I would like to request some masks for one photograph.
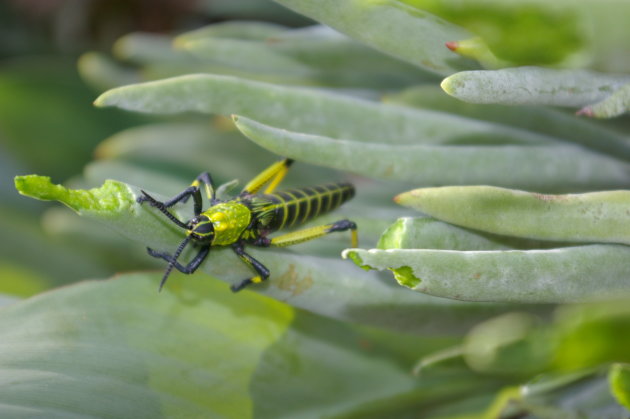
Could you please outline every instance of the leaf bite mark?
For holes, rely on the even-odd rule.
[[[135,201],[132,193],[126,185],[120,182],[107,179],[101,187],[87,190],[81,189],[70,189],[58,184],[53,184],[50,177],[35,175],[27,175],[25,176],[17,176],[14,180],[16,188],[20,194],[41,200],[56,200],[66,205],[78,213],[83,211],[105,213],[118,213],[134,205]]]
[[[413,270],[410,266],[402,266],[402,267],[391,269],[393,273],[395,278],[399,284],[407,287],[412,289],[417,287],[421,283],[421,279],[415,276]]]
[[[310,274],[302,276],[296,271],[294,264],[290,264],[286,272],[273,281],[276,286],[281,290],[291,292],[292,296],[296,296],[301,294],[311,288],[313,284],[313,280]]]

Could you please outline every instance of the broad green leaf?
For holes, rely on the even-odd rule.
[[[475,71],[466,71],[457,73],[444,79],[441,86],[446,93],[459,99],[470,103],[514,105],[546,105],[576,107],[582,107],[604,99],[619,88],[630,82],[630,76],[624,75],[613,75],[583,70],[560,70],[532,67],[520,67],[497,70]]]
[[[626,84],[601,101],[592,105],[586,107],[577,112],[579,114],[599,118],[609,118],[619,116],[626,113],[630,110],[630,84]]]
[[[439,87],[427,84],[404,90],[400,93],[384,96],[384,102],[451,113],[474,119],[478,119],[499,124],[504,124],[538,133],[578,144],[619,158],[630,159],[630,145],[625,136],[617,132],[600,125],[571,114],[552,108],[547,108],[539,106],[510,106],[486,104],[481,105],[464,102],[456,99],[444,93]]]
[[[472,67],[472,63],[455,55],[443,45],[448,41],[471,38],[470,32],[428,13],[395,0],[321,0],[317,2],[306,0],[275,0],[280,4],[329,26],[380,51],[441,75],[446,75],[464,69]]]
[[[532,240],[492,234],[460,227],[429,217],[404,217],[397,220],[384,231],[378,243],[378,249],[424,249],[451,250],[499,250],[522,249],[535,249],[559,247],[569,245],[566,243]]]
[[[450,115],[440,112],[414,110],[403,107],[385,105],[369,101],[318,90],[283,86],[224,76],[195,74],[116,88],[104,93],[94,102],[98,107],[113,106],[128,110],[160,114],[175,114],[192,111],[196,112],[227,115],[236,114],[255,119],[263,123],[295,131],[371,143],[406,144],[557,144],[552,138],[531,133],[526,131]]]
[[[301,308],[331,317],[360,323],[390,327],[398,330],[446,333],[456,333],[466,329],[479,320],[503,311],[505,306],[490,304],[466,304],[414,294],[386,282],[373,273],[367,273],[338,258],[325,258],[292,254],[286,251],[248,249],[248,253],[266,265],[272,273],[268,283],[255,287],[257,291]],[[83,216],[103,223],[127,237],[157,250],[172,252],[185,235],[159,212],[138,204],[136,200],[140,193],[139,188],[111,180],[106,182],[101,188],[88,190],[72,190],[51,183],[49,178],[32,175],[15,178],[16,187],[22,194],[44,200],[59,200]],[[216,248],[211,253],[201,268],[219,279],[234,283],[252,275],[250,271],[229,248]],[[186,220],[192,215],[180,207],[172,212],[181,219]],[[182,254],[182,260],[189,260],[193,253],[189,249]],[[158,199],[164,199],[161,195],[147,191]],[[167,287],[178,279],[171,279]],[[335,293],[335,299],[330,298],[331,292]]]
[[[579,242],[598,242],[630,244],[630,215],[627,210],[630,203],[630,191],[622,190],[560,195],[550,195],[486,186],[422,188],[399,194],[395,199],[399,204],[410,207],[441,220],[457,225],[496,234],[537,239]]]
[[[564,64],[577,54],[582,52],[588,41],[590,34],[585,28],[586,24],[573,4],[553,5],[539,1],[520,1],[516,2],[494,1],[470,1],[466,2],[425,0],[399,0],[402,2],[434,14],[450,22],[461,25],[482,38],[485,46],[502,60],[518,65],[526,65],[539,64],[543,65]],[[595,6],[591,1],[591,7]]]
[[[630,364],[614,364],[610,369],[608,378],[612,392],[616,399],[621,405],[630,410]]]
[[[318,135],[305,134],[269,126],[241,116],[234,116],[235,123],[240,131],[257,144],[273,152],[313,164],[340,169],[376,179],[414,181],[421,185],[478,184],[490,184],[538,190],[555,191],[596,188],[601,187],[613,188],[625,186],[630,179],[630,168],[627,164],[572,146],[543,146],[495,145],[477,146],[396,145],[384,143],[365,143],[341,137],[334,138]]]
[[[630,283],[626,280],[630,274],[630,268],[626,262],[630,254],[630,247],[619,245],[589,245],[546,250],[464,251],[421,249],[398,249],[380,250],[348,249],[344,251],[343,256],[351,259],[361,267],[380,270],[391,270],[399,284],[419,292],[441,297],[470,301],[485,301],[531,303],[564,303],[599,300],[630,294]]]
[[[0,396],[0,417],[123,417],[146,418],[170,417],[281,418],[312,417],[313,413],[334,415],[346,412],[377,399],[386,399],[412,390],[417,384],[391,353],[377,352],[382,346],[368,334],[350,326],[296,311],[285,305],[252,293],[230,294],[226,286],[206,278],[191,281],[179,291],[155,292],[160,274],[128,274],[106,281],[91,281],[43,295],[3,308],[0,320],[2,378]],[[372,346],[376,351],[368,350],[361,344]],[[469,381],[469,392],[475,382]]]

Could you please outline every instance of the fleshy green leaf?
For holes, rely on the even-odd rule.
[[[375,353],[365,348],[381,346],[372,337],[352,327],[294,310],[284,304],[250,293],[232,295],[223,284],[207,279],[190,281],[179,291],[155,292],[160,274],[132,274],[101,282],[86,282],[5,307],[0,318],[2,381],[0,385],[0,416],[59,417],[219,417],[232,418],[265,417],[273,418],[310,416],[314,408],[319,413],[340,414],[377,399],[383,399],[413,390],[416,381],[404,369],[397,365],[393,356]]]
[[[190,111],[226,115],[236,114],[245,116],[270,125],[300,132],[373,143],[402,144],[445,144],[449,145],[466,144],[558,144],[552,138],[529,133],[525,131],[455,116],[439,112],[414,110],[402,107],[385,105],[369,101],[318,90],[284,86],[225,76],[197,74],[115,88],[101,95],[95,102],[96,106],[115,106],[128,110],[161,114],[176,114]]]
[[[608,96],[608,97],[597,103],[586,107],[577,112],[579,114],[599,118],[610,118],[622,115],[630,110],[630,84],[626,84]]]
[[[499,124],[503,124],[546,135],[566,141],[575,143],[620,158],[630,161],[630,145],[626,138],[619,133],[604,126],[557,109],[538,106],[510,106],[486,104],[474,104],[461,101],[444,93],[439,87],[427,84],[404,90],[399,93],[385,96],[384,102],[451,113],[474,119],[478,119]]]
[[[490,71],[469,71],[457,73],[445,79],[441,85],[445,92],[461,100],[472,103],[519,105],[547,105],[577,107],[585,106],[604,99],[620,87],[630,82],[630,76],[622,75],[612,75],[584,70],[560,70],[531,67],[519,67]]]
[[[540,249],[565,246],[569,244],[547,241],[531,240],[492,234],[460,227],[429,217],[405,217],[399,219],[388,227],[381,236],[377,248],[382,249],[420,249],[453,250],[499,250],[522,249]]]
[[[628,209],[630,202],[630,191],[623,190],[561,195],[547,195],[487,186],[464,187],[422,188],[399,194],[395,199],[399,204],[410,207],[436,218],[456,225],[497,234],[537,239],[582,242],[630,243],[630,216]]]
[[[275,0],[280,4],[338,30],[383,52],[439,74],[446,75],[459,70],[472,67],[472,63],[453,54],[443,45],[448,41],[471,38],[470,34],[465,30],[428,13],[395,0],[368,0],[364,1],[348,0],[321,0],[317,2],[306,0]]]
[[[491,304],[479,305],[452,302],[407,292],[400,288],[386,283],[374,273],[367,273],[340,259],[299,255],[284,251],[248,249],[248,253],[266,265],[272,273],[268,283],[256,287],[257,291],[301,308],[332,317],[362,323],[384,326],[407,331],[444,332],[458,333],[481,319],[503,311],[506,307]],[[16,186],[20,193],[40,199],[53,199],[60,200],[83,216],[101,222],[129,238],[160,251],[173,252],[185,234],[159,212],[146,205],[142,206],[135,201],[140,194],[138,188],[115,181],[106,181],[102,188],[87,190],[72,190],[51,183],[49,178],[31,175],[16,178]],[[229,248],[214,248],[202,266],[203,270],[223,280],[234,283],[252,275],[250,271]],[[178,205],[172,212],[181,219],[186,221],[192,214]],[[190,260],[193,252],[189,249],[182,254],[181,260]],[[148,191],[158,199],[164,199],[161,195]],[[168,288],[177,279],[171,279],[166,286]],[[416,318],[424,318],[422,323],[417,323]],[[440,326],[436,331],[433,327],[438,322]],[[335,299],[330,298],[331,291],[335,293]],[[430,319],[441,319],[436,323]],[[450,327],[443,326],[451,321]]]
[[[630,274],[630,268],[626,262],[630,254],[630,247],[619,245],[588,245],[548,250],[464,251],[420,249],[398,249],[382,250],[346,249],[342,256],[352,259],[357,265],[367,268],[381,270],[392,270],[397,281],[402,285],[416,291],[440,297],[471,301],[486,301],[532,303],[554,303],[575,302],[609,298],[630,293],[630,284],[626,279]]]
[[[612,188],[626,185],[630,179],[630,165],[571,146],[520,146],[516,145],[456,146],[400,145],[382,143],[365,143],[341,137],[333,138],[290,131],[266,125],[244,117],[234,116],[235,122],[240,131],[257,144],[273,152],[310,163],[349,171],[376,179],[411,181],[427,185],[468,184],[492,184],[542,190],[587,189],[604,186]]]
[[[250,40],[263,40],[269,37],[285,32],[288,27],[272,23],[259,21],[235,20],[231,20],[208,25],[180,35],[176,38],[176,43],[192,41],[201,39],[214,38],[224,38]]]

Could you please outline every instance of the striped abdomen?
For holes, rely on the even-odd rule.
[[[273,215],[268,218],[268,223],[265,227],[270,230],[277,230],[298,225],[325,213],[333,210],[354,196],[355,189],[351,183],[334,183],[317,186],[286,190],[259,196],[270,203],[260,209],[260,214]]]

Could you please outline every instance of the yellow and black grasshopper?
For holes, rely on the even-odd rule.
[[[354,188],[352,184],[344,182],[273,192],[284,177],[293,161],[286,159],[273,164],[250,181],[236,198],[224,201],[217,199],[212,179],[207,172],[200,174],[187,189],[165,202],[158,201],[145,192],[137,200],[140,204],[147,202],[162,212],[174,223],[186,230],[186,236],[173,255],[148,248],[149,255],[166,260],[169,264],[160,284],[160,291],[174,267],[187,275],[195,272],[214,246],[230,246],[243,262],[255,271],[256,275],[231,286],[232,291],[236,292],[253,283],[258,283],[267,279],[271,273],[264,265],[244,251],[245,244],[263,247],[275,246],[284,247],[317,238],[332,232],[352,230],[352,247],[357,247],[356,223],[348,220],[341,220],[334,223],[300,230],[271,238],[266,236],[272,232],[302,223],[334,209],[354,196]],[[182,222],[169,212],[168,208],[180,202],[185,202],[192,196],[194,203],[194,217],[187,222]],[[190,241],[200,248],[197,254],[185,267],[176,260]],[[204,184],[210,207],[203,211],[200,184]],[[256,194],[265,184],[269,184],[263,194]]]

